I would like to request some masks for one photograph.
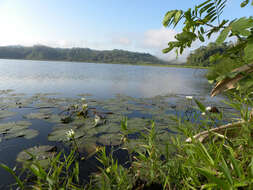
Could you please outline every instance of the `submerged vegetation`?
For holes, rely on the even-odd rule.
[[[64,152],[53,146],[32,147],[20,153],[17,159],[23,166],[20,173],[3,164],[0,166],[13,175],[16,181],[15,185],[22,189],[155,189],[222,189],[226,190],[237,189],[253,189],[253,99],[252,56],[253,18],[242,18],[231,21],[219,20],[227,0],[207,0],[193,9],[169,11],[164,17],[164,26],[177,25],[180,20],[184,19],[184,30],[176,36],[176,41],[169,43],[169,47],[163,51],[168,52],[175,48],[179,54],[196,39],[205,40],[205,36],[209,37],[214,33],[222,30],[216,42],[222,44],[228,36],[234,36],[238,38],[236,45],[227,48],[225,54],[212,56],[209,58],[222,64],[232,60],[236,69],[232,68],[222,73],[217,72],[212,80],[217,82],[211,93],[215,96],[228,90],[224,104],[212,105],[212,107],[198,97],[185,96],[182,101],[175,105],[170,105],[169,100],[174,97],[159,96],[152,98],[136,98],[119,95],[113,99],[98,101],[89,96],[82,95],[80,99],[53,98],[42,94],[24,98],[20,95],[11,95],[9,90],[0,93],[9,95],[1,99],[1,108],[0,119],[9,117],[13,115],[8,109],[16,109],[29,108],[37,111],[32,113],[28,113],[23,117],[28,120],[37,119],[57,124],[47,137],[49,141],[63,142],[71,150]],[[13,136],[13,131],[23,129],[29,134],[29,121],[0,124],[1,141],[5,141],[9,138],[27,137],[25,133],[20,136]],[[94,158],[99,162],[97,166],[98,170],[94,171],[87,180],[81,180],[81,164],[87,162],[90,158]],[[121,155],[116,155],[121,151],[125,151],[127,159],[122,161]],[[242,8],[250,2],[246,0],[241,3]],[[224,110],[225,105],[231,110]],[[217,20],[218,25],[212,25]]]

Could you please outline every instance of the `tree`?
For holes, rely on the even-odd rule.
[[[174,10],[168,11],[164,17],[163,24],[165,27],[176,26],[183,21],[183,30],[175,36],[176,41],[171,41],[168,43],[168,47],[163,50],[165,54],[175,49],[177,54],[182,54],[185,48],[190,47],[194,41],[199,40],[203,42],[214,34],[219,33],[216,43],[218,45],[222,44],[226,40],[232,37],[236,37],[237,41],[234,45],[228,48],[224,54],[216,55],[210,57],[210,61],[230,62],[237,63],[235,67],[247,64],[249,66],[248,70],[241,69],[231,70],[226,73],[220,73],[214,77],[216,81],[220,82],[226,79],[228,80],[239,75],[243,75],[240,79],[235,81],[238,87],[245,88],[241,85],[247,84],[247,88],[253,88],[253,78],[250,71],[253,66],[248,64],[253,63],[253,17],[244,17],[232,20],[232,21],[221,19],[222,13],[225,6],[226,6],[227,0],[207,0],[193,8],[189,8],[187,11],[179,10]],[[241,4],[242,8],[250,4],[249,0],[244,0]],[[253,0],[252,0],[250,5],[253,5]],[[236,87],[233,82],[232,86]]]

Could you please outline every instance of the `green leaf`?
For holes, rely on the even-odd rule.
[[[242,8],[246,6],[249,2],[249,0],[244,0],[240,5]]]
[[[201,111],[203,112],[207,111],[204,109],[206,109],[204,105],[196,99],[194,99],[195,102]]]
[[[182,17],[181,17],[183,13],[183,12],[184,11],[178,10],[174,16],[174,21],[173,19],[174,24],[174,28],[175,27]]]
[[[248,61],[252,61],[253,59],[253,38],[250,40],[249,40],[244,50],[245,55],[245,59]]]
[[[167,53],[171,51],[174,47],[172,46],[169,47],[162,50],[164,52],[162,53]]]
[[[203,35],[204,33],[204,28],[202,27],[200,27],[200,30]]]
[[[176,35],[175,38],[180,41],[182,42],[186,42],[194,40],[196,38],[196,34],[192,33],[194,32],[183,31],[183,32]]]
[[[237,160],[235,159],[233,149],[231,148],[229,148],[230,156],[229,157],[235,170],[237,176],[240,178],[242,177],[242,175],[241,171],[239,167],[240,167]]]
[[[249,165],[250,172],[252,179],[253,177],[253,158],[252,156],[251,161]]]
[[[209,184],[205,184],[201,186],[201,189],[209,189],[217,186],[217,184],[213,183],[207,183]]]
[[[225,27],[227,28],[223,29],[216,41],[217,44],[222,44],[224,42],[228,35],[230,31],[230,28],[229,27]]]
[[[216,173],[206,168],[196,168],[197,171],[201,174],[205,176],[209,181],[218,185],[221,189],[226,190],[230,190],[230,186],[229,185],[226,181],[219,178],[215,176],[216,174]]]
[[[239,188],[237,187],[247,187],[249,185],[248,182],[249,181],[241,181],[236,183],[235,182],[234,187]],[[247,189],[248,188],[246,188],[246,189]]]
[[[253,28],[253,19],[251,18],[249,18],[243,17],[231,23],[232,31],[232,32],[237,33],[243,35],[245,35],[245,30],[250,29],[252,26]]]
[[[18,185],[21,189],[24,189],[24,185],[22,181],[18,178],[14,172],[14,171],[4,164],[0,164],[0,168],[1,167],[11,174],[15,179]]]
[[[227,164],[224,159],[222,155],[221,157],[222,161],[221,169],[224,175],[231,185],[233,185],[232,175],[231,177],[231,175],[228,167]]]
[[[214,5],[214,3],[210,3],[208,4],[202,8],[201,8],[199,12],[200,14],[200,15],[208,9],[213,5]]]
[[[208,152],[205,147],[202,143],[199,143],[202,154],[204,155],[206,159],[209,163],[209,164],[213,166],[214,165],[214,161]]]
[[[205,41],[205,40],[203,36],[200,32],[199,30],[198,33],[198,37],[202,43],[203,42]]]
[[[208,0],[199,5],[196,7],[198,8],[202,7],[211,1],[212,0]]]
[[[175,14],[176,14],[177,10],[170,10],[172,11],[168,11],[164,17],[163,24],[165,27],[168,26],[170,26],[171,21]]]

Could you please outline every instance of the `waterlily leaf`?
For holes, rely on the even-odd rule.
[[[97,138],[95,137],[83,137],[79,139],[78,138],[77,143],[78,149],[80,153],[87,153],[88,155],[94,153],[96,150],[97,146],[96,142]]]
[[[121,136],[118,134],[102,134],[104,135],[100,135],[97,140],[97,143],[101,144],[105,146],[113,146],[120,145],[121,143]]]
[[[13,89],[8,89],[6,90],[0,90],[0,95],[7,94],[8,94],[14,91]]]
[[[5,110],[0,110],[0,119],[2,119],[10,117],[14,115],[16,114],[13,112],[12,112]]]
[[[6,140],[19,137],[24,137],[26,139],[31,139],[35,137],[39,134],[37,130],[31,129],[23,129],[25,130],[21,130],[14,132],[16,133],[11,133],[5,136],[5,138]]]
[[[87,93],[81,93],[83,94],[79,94],[76,96],[87,97],[88,96],[89,97],[94,95]]]
[[[61,123],[62,122],[61,119],[62,117],[56,114],[51,114],[53,115],[50,115],[48,119],[44,118],[49,122],[54,123]]]
[[[15,132],[19,130],[26,129],[31,125],[31,123],[27,121],[20,121],[16,122],[11,122],[0,124],[0,134],[4,134],[11,133]]]
[[[46,109],[39,109],[39,110],[40,113],[49,114],[47,115],[52,114],[52,110],[48,108],[44,108]]]
[[[132,118],[128,120],[128,129],[131,130],[137,130],[139,131],[144,130],[145,127],[149,127],[151,124],[150,119],[134,118]]]
[[[111,114],[106,116],[106,120],[112,123],[120,123],[121,119],[122,121],[123,115],[119,114]]]
[[[144,144],[144,140],[142,139],[131,139],[131,140],[127,142],[122,145],[122,148],[125,148],[131,152],[135,151],[134,152],[138,151],[143,152],[145,151],[145,148],[139,145]]]
[[[55,146],[43,145],[41,146],[37,146],[29,148],[19,153],[16,160],[17,162],[26,163],[32,160],[32,156],[27,153],[28,152],[34,156],[36,160],[38,160],[42,166],[46,167],[49,163],[50,165],[50,159],[55,155],[56,155],[57,148]]]
[[[49,119],[51,115],[50,113],[37,112],[35,113],[29,113],[28,115],[24,116],[26,119]]]
[[[63,142],[68,140],[66,134],[70,129],[71,131],[71,129],[75,131],[75,128],[76,130],[77,126],[68,125],[60,124],[62,125],[56,125],[58,126],[54,127],[54,129],[48,136],[48,140],[51,141],[56,141]]]
[[[27,139],[29,139],[33,138],[38,135],[38,131],[33,129],[28,129],[28,128],[31,124],[30,122],[26,121],[20,121],[18,122],[12,122],[1,124],[0,125],[0,135],[2,134],[4,139],[6,140],[19,137],[23,137]]]
[[[129,110],[128,109],[125,105],[113,104],[109,105],[106,105],[102,107],[104,109],[111,112],[118,114],[127,114],[132,112]]]

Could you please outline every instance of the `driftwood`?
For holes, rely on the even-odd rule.
[[[244,121],[238,121],[240,122],[231,123],[217,127],[218,128],[212,128],[212,129],[201,132],[195,135],[191,138],[187,138],[186,141],[187,142],[192,142],[192,138],[193,138],[201,142],[203,142],[213,133],[217,133],[219,136],[223,136],[225,138],[227,138],[222,135],[224,135],[226,133],[231,133],[228,131],[234,130],[236,130],[232,132],[235,132],[239,130],[246,122]]]
[[[187,138],[185,142],[192,142],[192,139],[195,139],[201,142],[203,142],[209,137],[214,134],[223,138],[227,138],[231,137],[231,133],[234,136],[238,135],[237,134],[237,132],[246,122],[242,120],[234,123],[231,123],[217,127],[218,128],[213,128],[209,130],[204,131],[197,134],[191,138]],[[248,74],[251,74],[253,71],[253,63],[250,64],[242,66],[233,70],[232,73],[235,73],[235,76],[231,78],[227,77],[217,83],[211,92],[212,97],[223,92],[236,87],[238,82],[242,79]],[[253,110],[252,108],[250,115],[249,121],[246,121],[248,122],[252,122],[253,120]],[[227,134],[226,135],[226,136],[223,135]]]

